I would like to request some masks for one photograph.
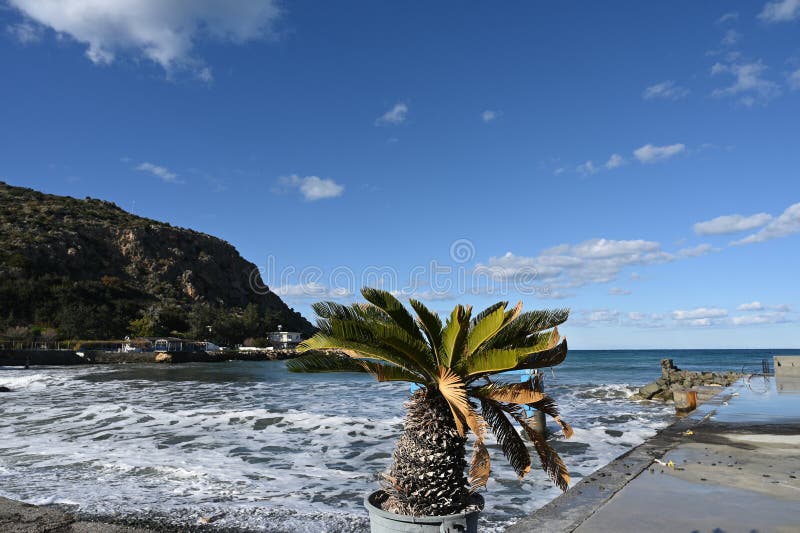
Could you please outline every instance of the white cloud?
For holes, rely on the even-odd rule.
[[[620,314],[618,311],[614,311],[606,309],[601,309],[589,312],[586,318],[589,322],[598,323],[615,323],[619,322],[620,318]]]
[[[209,67],[205,67],[200,69],[197,73],[197,78],[205,82],[210,83],[213,79],[213,73]]]
[[[156,176],[166,183],[179,183],[177,174],[164,167],[147,162],[144,162],[136,167],[136,170],[148,172]]]
[[[712,95],[716,97],[731,96],[739,96],[739,102],[746,106],[751,106],[757,101],[764,103],[780,94],[780,88],[778,84],[762,77],[768,68],[760,61],[748,63],[715,63],[711,70],[711,75],[726,74],[733,75],[735,79],[731,85],[713,91]]]
[[[699,319],[694,319],[687,322],[688,325],[694,327],[707,327],[712,325],[712,320],[709,318],[701,318]]]
[[[736,44],[741,38],[741,34],[734,29],[730,29],[726,31],[726,32],[722,40],[721,39],[721,44],[725,46],[732,46]]]
[[[720,308],[710,308],[700,307],[690,310],[676,310],[672,312],[672,317],[676,320],[680,321],[689,320],[708,320],[716,318],[722,318],[728,316],[728,310]]]
[[[787,77],[787,81],[789,86],[792,91],[800,90],[800,68],[791,73]]]
[[[767,3],[758,17],[763,20],[769,22],[783,22],[795,20],[800,16],[800,0],[775,0]]]
[[[592,161],[590,160],[576,167],[576,171],[580,174],[586,176],[595,174],[598,170],[594,165]]]
[[[620,296],[626,296],[631,294],[633,293],[629,290],[622,288],[617,287],[613,287],[609,289],[608,293],[609,295]]]
[[[774,219],[759,231],[733,243],[734,245],[747,244],[761,242],[790,235],[795,233],[800,232],[800,202],[788,207],[781,215]]]
[[[309,283],[288,284],[278,287],[270,287],[271,292],[282,297],[294,299],[340,299],[352,297],[353,293],[347,289],[343,288],[330,288],[317,282],[307,282]]]
[[[739,16],[739,12],[729,12],[722,15],[717,21],[718,24],[723,24],[729,22],[734,22],[738,20]]]
[[[293,175],[286,177],[282,177],[280,181],[284,186],[298,189],[306,201],[315,201],[323,199],[338,197],[342,195],[344,191],[344,186],[331,179],[325,179],[315,176],[307,176],[303,177],[297,175]]]
[[[481,119],[486,123],[493,121],[499,117],[501,113],[496,111],[490,110],[486,110],[481,113]]]
[[[87,46],[86,55],[95,64],[111,64],[120,54],[131,52],[153,61],[169,72],[179,67],[196,69],[203,62],[191,55],[195,46],[203,38],[225,42],[240,43],[265,37],[271,34],[271,26],[281,13],[274,0],[233,0],[225,2],[164,0],[9,0],[10,4],[21,12],[27,18],[52,29],[60,35],[66,35]]]
[[[625,164],[625,159],[620,155],[615,153],[610,156],[608,160],[604,166],[608,169],[614,169],[619,167]]]
[[[710,220],[697,223],[693,225],[694,232],[701,235],[717,235],[728,234],[751,230],[765,225],[772,220],[772,216],[766,213],[758,213],[753,215],[745,216],[738,214],[720,216]]]
[[[753,302],[741,304],[737,308],[738,311],[763,311],[768,310],[781,313],[787,313],[791,311],[791,306],[787,304],[770,305],[770,306],[765,305],[758,301],[753,301]]]
[[[697,257],[708,254],[713,251],[719,251],[709,244],[705,243],[693,247],[689,247],[682,249],[677,252],[679,256],[686,257]]]
[[[690,93],[689,89],[678,85],[673,80],[667,80],[650,86],[649,86],[643,91],[642,98],[646,100],[660,99],[673,100],[677,100],[686,97]]]
[[[742,311],[759,311],[764,309],[764,306],[758,301],[753,301],[753,302],[742,304],[737,307],[737,310]]]
[[[601,308],[602,309],[582,310],[573,314],[570,319],[570,323],[574,326],[592,326],[597,324],[602,325],[619,325],[625,327],[648,328],[660,328],[665,326],[664,321],[665,315],[655,313],[651,314],[634,311],[624,313],[616,310]]]
[[[392,290],[391,293],[398,298],[405,299],[414,299],[424,301],[448,301],[456,299],[458,297],[455,293],[448,291],[430,290],[426,291],[410,290]]]
[[[38,43],[43,38],[43,28],[39,25],[26,21],[24,21],[19,23],[10,25],[6,27],[6,31],[10,36],[23,45]]]
[[[490,258],[487,265],[478,264],[476,271],[489,274],[500,279],[534,278],[538,281],[545,281],[551,283],[555,289],[577,287],[593,283],[604,283],[613,281],[623,269],[629,266],[663,263],[675,259],[672,255],[662,251],[659,243],[641,240],[624,240],[592,239],[576,244],[564,244],[546,249],[534,257],[517,256],[509,252],[503,256]]]
[[[405,122],[408,111],[408,106],[404,103],[401,102],[396,104],[389,110],[379,117],[375,122],[376,125],[395,125]]]
[[[678,154],[685,151],[685,145],[681,143],[676,143],[676,144],[660,146],[655,146],[651,144],[647,144],[633,151],[635,157],[642,163],[652,163],[665,160]]]
[[[785,313],[779,312],[771,312],[768,313],[731,317],[731,323],[736,326],[762,325],[767,324],[776,324],[788,322],[788,320]]]

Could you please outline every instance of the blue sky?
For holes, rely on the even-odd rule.
[[[498,300],[524,301],[526,307],[570,307],[573,316],[564,330],[574,348],[798,347],[800,247],[800,0],[748,2],[516,2],[468,5],[460,2],[185,2],[146,0],[130,2],[4,0],[0,4],[0,180],[53,193],[108,199],[132,212],[220,236],[263,269],[266,282],[291,305],[310,317],[310,302],[331,298],[352,301],[352,291],[367,282],[422,299],[442,313],[460,301],[480,307]]]

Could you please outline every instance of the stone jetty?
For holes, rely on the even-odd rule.
[[[662,359],[661,364],[661,376],[656,380],[640,388],[637,393],[632,396],[633,399],[643,400],[673,401],[675,391],[697,390],[698,401],[702,402],[715,395],[724,387],[728,387],[737,381],[743,374],[731,371],[725,372],[697,372],[678,369],[672,359]]]

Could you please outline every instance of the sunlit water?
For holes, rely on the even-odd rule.
[[[289,374],[281,361],[163,366],[136,365],[70,368],[0,369],[0,383],[14,391],[0,396],[0,495],[39,504],[60,502],[89,515],[147,516],[189,525],[210,516],[216,525],[269,531],[356,532],[369,530],[362,502],[365,492],[377,488],[376,473],[387,469],[395,440],[402,430],[403,404],[409,388],[402,384],[376,384],[369,376],[349,374]],[[672,409],[654,402],[635,402],[628,399],[636,388],[659,374],[658,360],[665,355],[675,358],[680,367],[700,369],[757,369],[761,359],[777,352],[752,351],[610,352],[572,351],[565,363],[547,375],[546,388],[558,400],[564,418],[576,428],[573,440],[551,440],[564,459],[575,482],[645,439],[670,422]],[[539,469],[520,482],[492,441],[493,475],[484,494],[487,504],[482,520],[485,531],[498,531],[559,494]]]

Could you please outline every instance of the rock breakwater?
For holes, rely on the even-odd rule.
[[[675,365],[672,359],[662,359],[661,364],[661,376],[654,381],[642,387],[631,398],[639,400],[651,400],[672,401],[674,397],[674,392],[694,389],[717,388],[730,386],[742,377],[741,373],[731,371],[723,372],[699,372],[682,370]]]

